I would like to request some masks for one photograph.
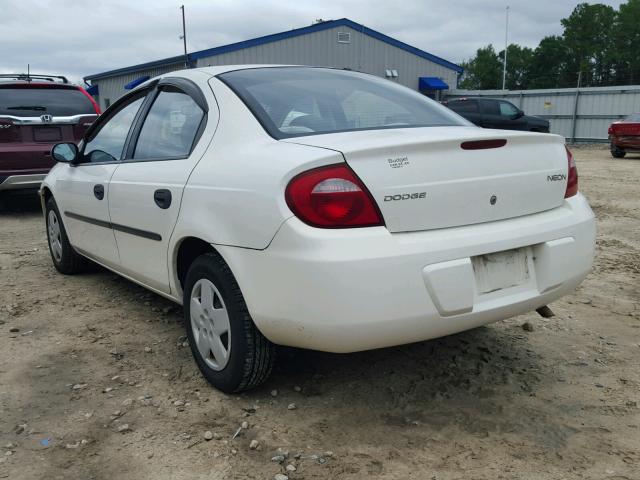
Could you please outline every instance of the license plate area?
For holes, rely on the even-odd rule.
[[[521,248],[471,257],[474,274],[477,294],[486,294],[500,290],[518,286],[528,282],[530,278],[529,263],[529,248]]]
[[[34,140],[37,142],[56,142],[62,140],[62,135],[60,127],[34,127]]]

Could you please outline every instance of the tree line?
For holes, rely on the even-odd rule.
[[[507,50],[506,88],[511,90],[528,89],[577,87],[579,76],[581,86],[602,86],[640,84],[640,0],[628,0],[616,9],[608,5],[582,3],[577,5],[569,17],[561,20],[563,34],[544,37],[535,49],[509,43]],[[458,88],[471,89],[502,89],[504,50],[496,52],[492,44],[478,49],[475,56],[462,64],[465,70]]]

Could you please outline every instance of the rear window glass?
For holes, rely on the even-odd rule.
[[[279,67],[241,70],[218,75],[220,79],[235,91],[272,136],[277,139],[318,134],[360,130],[459,125],[469,125],[465,120],[436,102],[410,89],[398,85],[390,81],[370,75],[347,71],[317,68],[297,67]]]
[[[38,117],[45,114],[49,114],[53,116],[70,116],[82,114],[96,114],[95,109],[87,96],[76,88],[40,88],[33,86],[22,88],[0,87],[0,115],[8,115],[20,117]]]
[[[640,122],[640,113],[635,113],[625,117],[624,121],[627,122]]]

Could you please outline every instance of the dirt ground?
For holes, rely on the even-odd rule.
[[[587,195],[598,218],[597,256],[593,272],[577,292],[551,305],[557,316],[547,321],[533,313],[446,338],[401,347],[341,356],[283,348],[273,378],[263,387],[241,396],[227,396],[210,388],[198,372],[184,341],[180,308],[105,270],[67,278],[56,273],[50,260],[38,202],[12,198],[0,213],[0,479],[271,479],[280,472],[292,479],[517,479],[640,479],[640,155],[614,161],[603,147],[575,148],[582,191]],[[282,464],[271,459],[283,451],[290,452]],[[206,430],[213,434],[213,440],[204,440]],[[259,448],[249,448],[255,438]],[[526,321],[533,331],[522,329]]]

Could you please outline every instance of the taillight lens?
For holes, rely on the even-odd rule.
[[[566,190],[565,194],[565,198],[572,197],[578,193],[578,174],[576,165],[575,160],[572,154],[566,146],[566,148],[568,163],[568,178]]]
[[[298,218],[309,225],[322,228],[345,228],[379,226],[383,225],[382,217],[374,200],[364,185],[351,169],[345,164],[337,164],[318,168],[301,173],[290,181],[285,192],[286,201],[289,207]]]

